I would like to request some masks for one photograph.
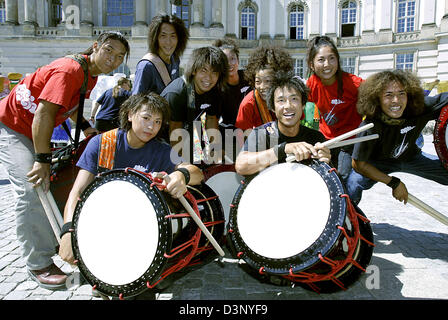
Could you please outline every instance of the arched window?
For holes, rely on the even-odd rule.
[[[183,20],[186,27],[187,29],[190,25],[190,0],[178,0],[172,2],[172,7],[171,11],[173,15],[175,15]]]
[[[356,35],[357,12],[357,5],[355,1],[347,1],[342,4],[341,9],[341,37],[352,37]]]
[[[132,26],[134,22],[134,0],[107,0],[107,26]]]
[[[254,40],[256,39],[256,13],[254,8],[250,6],[246,6],[241,9],[240,29],[240,35],[241,39]]]
[[[289,21],[290,39],[295,39],[299,40],[304,39],[304,24],[305,26],[304,19],[305,19],[304,8],[302,5],[294,5],[293,7],[292,5],[289,15]]]
[[[399,0],[397,10],[397,33],[410,32],[415,31],[416,19],[416,1],[406,0]]]

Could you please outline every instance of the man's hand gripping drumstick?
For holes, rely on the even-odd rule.
[[[195,222],[207,238],[220,255],[220,256],[224,256],[225,254],[223,250],[209,231],[200,219],[183,195],[180,195],[182,196],[178,197],[179,200]],[[164,175],[162,178],[166,181],[167,185],[169,185],[171,181],[171,177],[168,175]],[[160,174],[158,173],[157,172],[156,176]]]

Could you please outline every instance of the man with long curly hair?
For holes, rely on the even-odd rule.
[[[348,177],[347,188],[350,197],[356,205],[360,202],[363,190],[370,189],[376,182],[382,182],[391,188],[393,197],[400,201],[406,203],[408,199],[408,192],[405,184],[396,177],[388,175],[393,172],[407,172],[437,182],[444,185],[448,185],[448,172],[437,157],[422,152],[415,143],[428,121],[438,118],[442,108],[448,104],[448,93],[443,93],[433,97],[425,97],[419,79],[409,71],[394,70],[380,72],[371,76],[360,86],[357,107],[359,114],[366,117],[360,126],[370,123],[375,123],[373,128],[359,135],[364,136],[377,133],[380,139],[355,144],[352,156],[352,163],[353,169]]]

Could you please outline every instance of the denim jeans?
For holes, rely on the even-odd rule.
[[[17,238],[21,245],[21,252],[28,268],[32,270],[42,269],[53,263],[52,257],[55,253],[55,248],[58,244],[44,210],[38,196],[31,183],[28,182],[26,175],[32,168],[34,161],[33,159],[34,149],[32,141],[27,137],[12,130],[0,122],[0,161],[6,169],[16,195],[15,213]]]
[[[448,185],[448,171],[443,166],[437,156],[421,152],[408,161],[396,161],[392,160],[376,161],[370,161],[368,162],[381,171],[387,174],[394,172],[401,172],[413,174],[429,180],[434,181],[443,185]],[[358,204],[361,200],[362,192],[371,188],[376,182],[358,173],[353,169],[352,169],[347,181],[347,192],[354,204]]]

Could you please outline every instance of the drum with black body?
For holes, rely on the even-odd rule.
[[[434,130],[434,142],[436,151],[444,167],[448,170],[448,132],[447,128],[448,120],[448,104],[442,110],[436,122]]]
[[[369,264],[373,250],[373,234],[368,220],[362,213],[358,213],[345,193],[344,187],[336,171],[325,163],[314,160],[307,164],[294,162],[275,165],[267,168],[254,177],[243,182],[233,200],[228,227],[228,233],[233,254],[237,257],[244,260],[249,267],[249,272],[264,280],[278,284],[289,284],[293,282],[318,292],[332,292],[344,289],[356,281]]]
[[[108,171],[98,176],[83,192],[77,204],[73,218],[72,247],[77,264],[81,273],[94,289],[107,296],[125,298],[137,295],[148,289],[153,288],[165,278],[187,267],[203,262],[214,255],[213,247],[179,201],[163,191],[163,185],[149,174],[129,169]],[[224,222],[223,210],[216,194],[206,184],[195,186],[189,186],[185,197],[206,227],[218,242],[223,242]]]

